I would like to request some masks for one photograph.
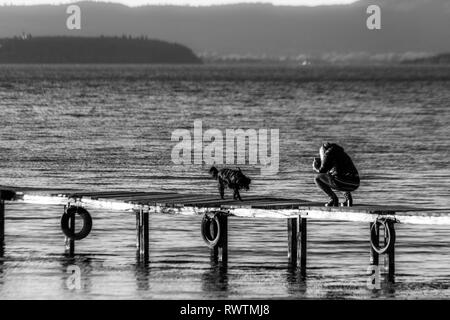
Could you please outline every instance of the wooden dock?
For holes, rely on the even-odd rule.
[[[70,201],[75,201],[86,206],[110,209],[138,210],[141,206],[153,213],[188,214],[202,214],[206,212],[220,210],[227,211],[228,215],[240,217],[286,219],[292,217],[302,216],[306,218],[321,220],[336,220],[360,222],[372,222],[375,216],[389,216],[396,219],[397,223],[450,225],[450,211],[445,209],[407,206],[394,206],[363,204],[358,204],[352,207],[324,207],[323,202],[313,202],[302,199],[294,199],[265,196],[244,196],[242,201],[234,200],[230,197],[223,200],[216,194],[189,194],[169,192],[146,192],[121,190],[113,191],[86,191],[51,189],[23,188],[8,188],[17,192],[17,200],[31,202],[66,203]],[[0,190],[7,188],[0,186]]]
[[[228,217],[240,217],[264,219],[287,219],[288,262],[291,267],[298,268],[302,276],[306,276],[307,258],[307,220],[355,221],[369,223],[370,260],[371,265],[378,266],[380,254],[386,254],[387,279],[393,283],[395,268],[395,223],[431,224],[450,225],[450,216],[447,210],[432,208],[422,208],[402,206],[358,205],[351,207],[325,207],[320,203],[299,199],[294,199],[265,196],[244,196],[242,202],[228,198],[222,201],[217,194],[186,194],[170,192],[149,192],[118,190],[114,191],[91,191],[0,187],[3,197],[0,203],[0,240],[4,243],[4,200],[11,200],[27,202],[59,204],[64,205],[64,213],[62,217],[62,229],[66,237],[66,252],[72,256],[75,252],[75,241],[81,240],[89,234],[92,223],[90,215],[86,209],[105,208],[131,211],[136,214],[136,227],[137,257],[139,262],[147,263],[149,256],[149,223],[151,214],[168,214],[203,215],[201,229],[203,238],[210,249],[214,260],[228,262]],[[75,221],[79,216],[83,219],[84,229],[77,233],[75,231]]]

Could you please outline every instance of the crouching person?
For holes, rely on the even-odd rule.
[[[313,164],[314,171],[318,173],[314,180],[317,186],[329,196],[331,200],[324,206],[339,206],[339,201],[337,195],[332,191],[335,190],[344,192],[345,202],[341,206],[352,206],[353,202],[351,193],[359,187],[360,181],[358,172],[350,157],[341,146],[333,143],[324,143],[319,150],[320,158],[315,158]]]

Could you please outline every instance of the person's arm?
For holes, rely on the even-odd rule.
[[[321,165],[321,161],[320,158],[314,158],[313,164],[312,167],[313,165],[313,169],[317,174],[319,171],[319,169]]]
[[[332,154],[332,150],[329,150],[325,152],[323,162],[322,162],[320,167],[317,172],[320,173],[326,173],[332,169],[333,167],[333,163],[332,159],[333,155]]]

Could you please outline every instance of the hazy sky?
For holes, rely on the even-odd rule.
[[[276,5],[306,5],[310,6],[328,4],[343,4],[355,2],[357,0],[114,0],[106,1],[101,2],[111,2],[122,3],[131,6],[136,6],[148,4],[155,4],[194,5],[203,5],[224,4],[245,2],[246,3],[262,2],[267,3],[272,3]],[[77,2],[75,0],[0,0],[0,4],[26,5],[35,4],[60,4]]]

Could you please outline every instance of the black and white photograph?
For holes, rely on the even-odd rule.
[[[278,311],[270,303],[283,300],[301,308],[302,301],[361,300],[450,300],[450,0],[120,0],[98,1],[49,0],[0,0],[0,300],[114,300],[177,301],[167,319],[245,318],[276,319]]]

